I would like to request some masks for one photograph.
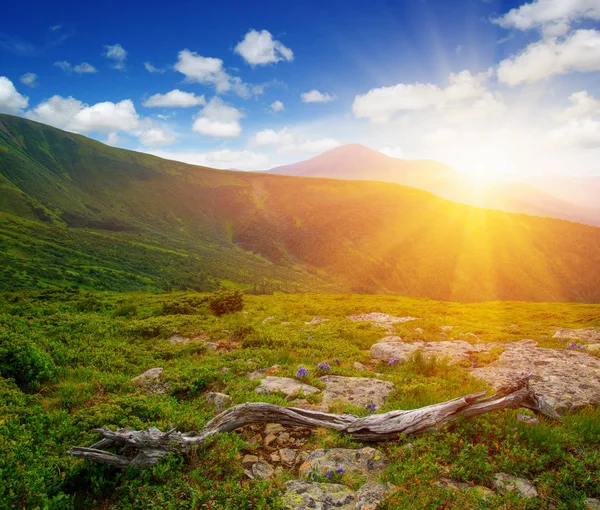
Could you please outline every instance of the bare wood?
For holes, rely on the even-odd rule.
[[[145,431],[95,429],[103,438],[90,448],[74,447],[68,453],[73,456],[111,465],[121,468],[131,466],[139,468],[156,463],[167,454],[174,452],[185,454],[195,447],[200,447],[211,437],[219,433],[232,431],[250,424],[275,422],[287,425],[313,428],[324,427],[346,433],[361,441],[376,442],[396,439],[400,436],[422,432],[462,417],[472,417],[503,409],[528,408],[536,413],[561,421],[560,417],[541,395],[536,394],[529,386],[527,375],[507,387],[500,388],[492,397],[484,398],[486,392],[471,394],[441,403],[412,410],[398,410],[360,418],[353,415],[337,415],[314,410],[280,406],[260,402],[237,405],[221,413],[207,423],[203,431],[196,434],[179,433],[175,428],[163,433],[153,426]],[[112,454],[96,448],[117,446],[126,447],[135,453],[129,456]]]

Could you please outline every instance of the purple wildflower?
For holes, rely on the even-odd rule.
[[[518,421],[522,421],[524,420],[524,416],[521,414],[517,414],[517,419]]]
[[[326,473],[326,478],[330,479],[332,477],[333,473],[331,470],[328,470]]]
[[[336,469],[336,473],[341,474],[345,472],[345,469],[341,467]]]
[[[573,340],[567,347],[567,349],[575,349],[575,343]]]
[[[309,336],[308,339],[310,342],[312,340],[312,336]]]
[[[530,423],[534,424],[538,423],[538,418],[532,418],[530,421]]]
[[[388,366],[392,366],[398,363],[400,361],[397,359],[393,358],[389,360],[387,364]]]
[[[334,358],[336,359],[333,359],[333,363],[337,365],[340,365],[340,360],[338,358]]]
[[[319,362],[318,367],[319,369],[325,371],[327,371],[331,369],[331,366],[326,362],[324,361],[320,363]]]
[[[365,405],[365,408],[368,410],[369,414],[374,414],[377,408],[376,404],[372,403],[370,404]]]
[[[309,373],[307,369],[301,366],[300,366],[297,371],[296,376],[297,378],[301,378],[305,377],[309,375]]]
[[[577,344],[577,349],[582,350],[583,350],[583,345],[580,343]]]

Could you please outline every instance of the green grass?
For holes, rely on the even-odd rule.
[[[366,376],[353,368],[354,361],[369,362],[368,348],[386,333],[373,325],[345,320],[345,315],[375,311],[420,317],[419,321],[396,325],[396,333],[407,339],[439,340],[441,325],[455,326],[452,334],[475,332],[482,341],[516,341],[530,337],[549,347],[565,348],[550,337],[556,327],[600,326],[599,305],[508,303],[462,304],[393,297],[346,295],[302,295],[246,296],[244,312],[215,318],[204,306],[204,295],[193,293],[93,293],[68,291],[17,292],[0,294],[0,350],[24,344],[33,350],[20,358],[40,379],[36,386],[0,377],[0,508],[107,508],[130,509],[165,508],[278,508],[278,493],[293,474],[287,471],[270,483],[247,480],[239,462],[245,446],[235,432],[216,438],[214,444],[185,458],[174,456],[143,472],[119,471],[68,457],[65,452],[74,445],[89,445],[96,440],[95,427],[177,427],[183,431],[199,430],[215,414],[202,397],[207,390],[231,394],[232,405],[249,401],[265,401],[289,406],[289,402],[278,395],[259,395],[254,390],[259,383],[243,377],[249,370],[281,364],[281,376],[293,376],[300,364],[310,369],[309,383],[319,385],[315,364],[338,357],[342,364],[332,366],[333,374]],[[516,420],[517,411],[504,411],[446,425],[442,429],[378,445],[393,462],[382,477],[400,487],[385,508],[539,508],[578,509],[585,497],[600,497],[600,410],[590,408],[567,414],[562,425],[541,420],[535,427]],[[420,407],[487,388],[458,367],[416,357],[404,365],[377,367],[397,388],[380,412]],[[538,487],[540,498],[527,502],[512,494],[498,494],[486,504],[471,493],[454,493],[433,483],[442,476],[491,487],[493,474],[501,471],[528,478]],[[164,379],[171,386],[167,394],[146,396],[129,379],[158,365],[164,368]],[[307,448],[361,446],[352,439],[332,431],[317,430],[311,435]],[[188,337],[199,335],[228,347],[215,352],[205,350],[201,343],[171,345],[168,340],[173,329]],[[192,314],[164,314],[177,303],[190,303]],[[365,415],[365,409],[339,404],[334,410]],[[316,326],[306,325],[314,316],[331,319]],[[32,352],[51,363],[40,365]]]

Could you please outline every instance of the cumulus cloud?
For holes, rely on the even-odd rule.
[[[18,114],[28,106],[28,97],[21,95],[16,89],[11,80],[4,76],[0,76],[0,113]]]
[[[271,111],[276,112],[278,112],[284,110],[284,104],[282,101],[278,100],[275,100],[270,106]]]
[[[71,97],[65,98],[59,95],[55,95],[39,104],[34,108],[25,113],[27,118],[63,129],[71,129],[70,124],[75,115],[85,107],[82,102]]]
[[[295,143],[295,137],[290,133],[286,127],[285,127],[279,131],[276,131],[272,129],[267,129],[257,132],[251,141],[254,146],[277,146],[281,147],[288,146],[293,146]]]
[[[485,81],[489,78],[489,73],[474,74],[466,70],[459,73],[450,73],[448,86],[443,88],[431,83],[402,83],[392,86],[372,89],[365,94],[355,96],[352,108],[354,115],[358,118],[367,118],[376,123],[387,123],[397,112],[420,110],[432,107],[442,110],[451,110],[456,120],[466,120],[480,118],[491,115],[498,115],[504,113],[505,107],[485,88]]]
[[[265,65],[282,61],[293,61],[293,52],[279,41],[273,39],[272,34],[266,30],[258,31],[254,30],[250,30],[245,36],[243,40],[236,45],[234,52],[240,55],[249,64],[253,66],[261,65]]]
[[[84,62],[73,66],[67,61],[61,61],[53,63],[53,65],[63,70],[64,72],[69,73],[74,72],[78,74],[87,74],[96,73],[97,69],[89,63]]]
[[[144,65],[145,68],[148,72],[153,73],[159,73],[161,74],[165,72],[167,70],[164,68],[158,68],[153,65],[149,62],[145,62]]]
[[[587,19],[600,20],[600,3],[596,0],[536,0],[512,9],[504,15],[491,21],[505,28],[523,30],[538,29],[542,31],[545,37],[553,37],[562,36],[568,33],[572,23]]]
[[[402,147],[396,146],[397,147],[392,147],[386,146],[378,151],[390,157],[395,158],[405,158],[406,156]]]
[[[586,91],[581,91],[573,94],[568,98],[572,105],[557,116],[557,119],[563,123],[563,125],[551,131],[550,136],[551,140],[562,145],[573,146],[585,148],[600,148],[600,101],[591,95]]]
[[[332,138],[310,139],[299,139],[290,132],[286,126],[278,131],[271,129],[267,129],[257,132],[250,142],[251,146],[256,147],[262,147],[266,146],[277,147],[279,153],[294,152],[320,153],[341,145],[340,142]]]
[[[199,83],[207,85],[213,85],[217,93],[221,93],[232,91],[242,97],[249,97],[251,93],[262,93],[262,90],[252,90],[238,77],[234,77],[228,74],[224,69],[222,60],[217,58],[205,57],[186,49],[179,52],[177,62],[174,66],[175,70],[185,75],[185,81],[191,83]]]
[[[574,32],[564,40],[553,39],[539,41],[528,46],[519,54],[502,61],[499,65],[497,71],[499,80],[511,86],[535,82],[556,75],[571,72],[587,72],[600,70],[600,31],[591,29],[582,29]]]
[[[311,90],[311,91],[301,94],[301,98],[303,102],[308,103],[323,103],[330,102],[336,99],[336,97],[331,95],[327,93],[322,93],[315,89]]]
[[[20,82],[30,87],[35,87],[38,85],[37,80],[37,75],[34,73],[24,73],[20,78]]]
[[[118,43],[113,45],[104,45],[105,51],[102,55],[114,62],[112,66],[114,69],[123,70],[124,68],[125,62],[128,52]]]
[[[168,131],[164,129],[158,128],[152,128],[142,133],[139,137],[140,142],[145,146],[151,146],[149,147],[158,146],[170,145],[175,142],[176,138],[173,134]]]
[[[192,128],[194,132],[209,136],[223,138],[237,138],[241,133],[241,127],[239,120],[245,115],[234,107],[226,104],[219,97],[213,97],[205,107],[201,110],[200,115],[195,121]]]
[[[269,164],[269,159],[267,155],[262,154],[247,150],[238,151],[226,149],[225,150],[206,152],[169,152],[157,150],[153,151],[145,151],[152,155],[171,160],[179,161],[190,164],[204,166],[221,169],[232,169],[252,171],[253,170],[262,170],[268,168]]]
[[[193,93],[182,91],[178,89],[175,89],[165,94],[157,94],[153,95],[143,103],[143,106],[148,107],[190,107],[200,105],[205,105],[206,101],[204,95],[198,96]]]

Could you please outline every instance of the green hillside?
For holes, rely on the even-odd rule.
[[[89,139],[17,117],[0,114],[0,289],[78,286],[90,289],[120,290],[186,288],[209,290],[226,284],[263,290],[388,293],[466,301],[503,299],[600,302],[600,229],[567,222],[485,210],[449,202],[422,191],[388,183],[343,181],[215,170],[166,160],[144,154],[113,148]]]

